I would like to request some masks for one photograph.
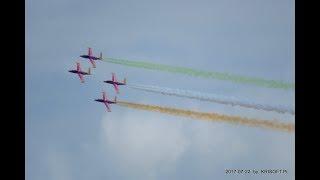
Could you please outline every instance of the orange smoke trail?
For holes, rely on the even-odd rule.
[[[285,123],[279,122],[275,120],[272,121],[268,120],[254,119],[244,118],[246,117],[233,116],[225,115],[214,113],[199,112],[195,111],[179,109],[167,107],[163,107],[154,105],[150,105],[128,102],[120,101],[116,103],[121,106],[137,109],[163,113],[168,114],[179,116],[188,117],[192,118],[197,119],[212,121],[228,122],[231,123],[245,125],[255,127],[267,128],[275,130],[287,131],[288,132],[293,132],[295,128],[295,125],[290,123]]]

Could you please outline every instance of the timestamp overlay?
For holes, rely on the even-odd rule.
[[[225,174],[228,175],[275,175],[284,174],[288,174],[288,170],[286,169],[258,169],[253,168],[249,169],[225,169]]]

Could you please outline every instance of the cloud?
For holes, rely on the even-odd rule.
[[[287,144],[291,144],[292,136],[286,133],[276,133],[273,131],[262,131],[259,129],[247,128],[221,123],[217,123],[197,121],[187,118],[178,118],[173,116],[141,111],[121,111],[123,117],[119,119],[113,119],[119,115],[114,116],[107,114],[102,120],[102,143],[106,158],[105,160],[118,172],[111,172],[113,176],[118,176],[117,173],[123,173],[122,179],[168,179],[203,178],[203,179],[215,177],[220,178],[225,177],[224,170],[227,168],[255,168],[256,160],[262,164],[256,168],[270,168],[280,164],[279,168],[287,168],[291,170],[291,153],[287,154],[289,148]],[[273,139],[273,143],[268,143],[267,139]],[[257,134],[257,136],[250,136],[251,132]],[[257,160],[250,159],[253,155]],[[271,156],[274,154],[279,154],[276,156]]]
[[[185,151],[188,145],[188,141],[182,131],[181,122],[173,120],[174,117],[166,116],[156,116],[152,113],[130,112],[122,119],[110,119],[110,117],[104,117],[102,121],[103,137],[104,148],[106,148],[107,155],[113,157],[112,159],[121,171],[126,172],[127,176],[131,177],[152,179],[156,177],[158,172],[165,173],[174,170],[175,164]]]

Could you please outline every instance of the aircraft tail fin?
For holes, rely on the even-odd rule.
[[[124,78],[123,83],[126,84],[126,78]]]
[[[100,52],[100,55],[99,59],[102,60],[102,52]]]

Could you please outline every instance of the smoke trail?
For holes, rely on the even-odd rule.
[[[137,109],[150,111],[163,113],[165,114],[169,114],[177,116],[189,117],[191,118],[204,120],[213,121],[227,122],[237,124],[250,126],[255,127],[267,128],[275,130],[285,131],[289,132],[293,132],[295,127],[294,124],[278,122],[279,121],[273,120],[274,121],[255,119],[251,119],[243,117],[235,116],[231,116],[214,113],[210,113],[200,112],[188,110],[179,109],[167,107],[164,107],[152,105],[141,104],[121,101],[120,100],[117,104],[125,107]]]
[[[167,95],[171,95],[175,96],[188,98],[193,99],[218,103],[222,104],[231,105],[233,106],[236,105],[248,108],[251,108],[259,110],[272,111],[280,113],[289,113],[294,115],[295,113],[293,109],[287,107],[277,106],[273,106],[261,104],[258,104],[251,102],[243,100],[239,101],[238,99],[231,97],[225,97],[215,94],[210,94],[185,90],[167,88],[154,86],[149,86],[141,85],[130,84],[128,87],[149,92],[157,93]]]
[[[238,83],[251,84],[253,85],[266,87],[271,88],[289,89],[293,89],[295,85],[293,83],[289,83],[281,81],[269,80],[259,78],[255,78],[236,75],[228,74],[229,73],[213,72],[208,72],[199,70],[195,70],[190,68],[181,67],[165,65],[153,63],[140,61],[131,61],[122,59],[110,58],[105,58],[107,59],[103,59],[103,61],[111,63],[123,65],[133,67],[149,69],[153,70],[164,71],[174,73],[178,73],[197,77],[208,78],[212,78],[214,79],[230,81]]]

